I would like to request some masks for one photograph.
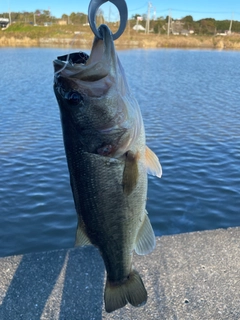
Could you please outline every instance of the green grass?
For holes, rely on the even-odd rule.
[[[30,38],[33,39],[38,39],[42,37],[46,37],[50,38],[55,37],[59,37],[63,38],[67,37],[71,37],[73,36],[75,31],[81,31],[86,33],[87,34],[92,35],[91,31],[90,31],[89,27],[85,27],[76,25],[65,25],[67,26],[54,25],[46,27],[44,26],[35,26],[28,24],[19,23],[15,23],[10,26],[6,29],[1,31],[0,35],[9,34],[7,35],[15,37],[19,37],[21,38],[25,36]]]

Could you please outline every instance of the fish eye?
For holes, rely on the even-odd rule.
[[[82,100],[83,102],[83,98],[82,96],[79,92],[75,91],[71,91],[73,92],[69,92],[66,97],[67,98],[69,103],[74,106],[77,106]]]

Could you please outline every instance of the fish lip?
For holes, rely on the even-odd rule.
[[[103,53],[102,58],[102,60],[105,60],[108,65],[110,70],[113,68],[115,72],[117,63],[117,57],[114,44],[113,35],[111,31],[107,25],[103,24],[99,26],[99,32],[102,36],[102,39],[98,39],[96,36],[92,48],[92,52],[96,50],[97,50],[96,46],[98,43],[102,44]],[[91,59],[91,54],[90,57]]]
[[[115,57],[115,48],[114,44],[113,35],[111,31],[107,25],[103,24],[99,26],[99,32],[102,36],[102,39],[98,39],[96,36],[95,39],[96,39],[103,42],[105,47],[105,54],[108,58],[112,57],[111,58]],[[93,51],[94,47],[94,45],[92,49]]]

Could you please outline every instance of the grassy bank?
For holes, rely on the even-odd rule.
[[[68,25],[64,26],[54,25],[49,27],[18,24],[14,24],[6,29],[0,31],[0,47],[11,46],[48,46],[50,47],[55,45],[60,46],[68,46],[90,48],[93,40],[93,34],[88,26],[74,25]],[[163,35],[139,33],[127,27],[124,33],[115,43],[117,47],[138,48],[200,48],[233,49],[240,49],[240,35],[224,36],[220,37],[214,36],[199,35],[183,36]],[[115,32],[117,28],[116,26],[110,26],[112,31]]]

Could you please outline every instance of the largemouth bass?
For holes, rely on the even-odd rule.
[[[133,269],[132,264],[133,251],[141,255],[149,253],[155,248],[155,236],[145,209],[147,189],[147,172],[160,177],[162,172],[158,158],[145,144],[145,131],[139,105],[129,89],[123,69],[115,50],[111,32],[107,26],[101,25],[99,29],[103,37],[103,41],[95,37],[90,55],[81,52],[59,57],[54,62],[55,75],[54,82],[54,90],[60,109],[64,144],[68,165],[71,186],[76,209],[78,216],[78,225],[76,235],[76,245],[82,245],[93,244],[98,248],[103,258],[107,274],[104,296],[106,312],[111,312],[129,303],[136,307],[145,304],[147,300],[147,293],[141,278],[137,271]]]

